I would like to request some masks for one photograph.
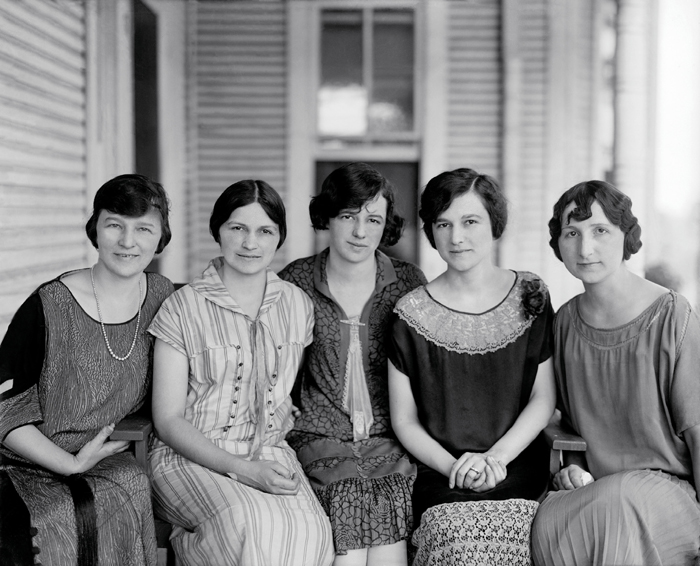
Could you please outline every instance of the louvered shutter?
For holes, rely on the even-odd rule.
[[[210,259],[220,253],[208,230],[209,217],[216,199],[227,186],[242,179],[263,179],[284,196],[286,163],[286,64],[285,7],[282,1],[261,2],[253,1],[214,2],[196,2],[194,70],[189,79],[195,81],[195,110],[191,126],[192,134],[196,136],[197,156],[196,178],[197,204],[192,220],[195,242],[190,263],[191,275],[199,274]],[[285,260],[278,256],[276,264]]]
[[[21,303],[37,285],[67,270],[86,265],[86,252],[83,219],[85,211],[86,146],[85,61],[85,12],[83,2],[48,0],[7,0],[0,3],[0,339],[4,334],[12,316]]]
[[[491,0],[487,2],[449,2],[448,35],[448,127],[447,153],[448,168],[468,167],[499,177],[501,173],[503,90],[502,85],[502,68],[500,44],[501,38],[501,1]]]

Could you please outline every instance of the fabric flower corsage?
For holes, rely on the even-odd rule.
[[[547,289],[543,281],[536,277],[535,279],[522,281],[522,306],[525,313],[530,317],[534,317],[543,312],[546,303],[547,295]]]

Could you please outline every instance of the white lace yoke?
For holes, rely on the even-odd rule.
[[[496,351],[514,342],[525,333],[532,324],[534,319],[526,314],[522,305],[522,281],[533,279],[535,275],[528,272],[517,272],[517,280],[504,300],[493,308],[483,313],[475,314],[452,310],[433,299],[424,286],[416,289],[402,298],[394,308],[397,315],[420,335],[429,341],[452,352],[472,354],[483,354]]]

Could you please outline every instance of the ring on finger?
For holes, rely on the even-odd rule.
[[[473,467],[468,470],[467,474],[474,472],[475,474],[475,478],[480,476],[481,474],[481,472]]]

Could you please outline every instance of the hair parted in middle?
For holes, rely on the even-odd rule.
[[[310,201],[309,210],[311,220],[314,230],[327,230],[329,226],[329,219],[337,217],[343,210],[359,210],[380,195],[384,197],[387,201],[386,223],[380,245],[389,247],[395,245],[399,240],[403,230],[404,220],[397,212],[395,206],[395,190],[392,184],[378,171],[373,167],[365,163],[355,162],[340,167],[331,172],[322,183],[321,192]]]
[[[257,202],[274,223],[278,226],[280,238],[277,246],[278,250],[285,242],[287,230],[285,206],[278,192],[263,180],[242,180],[227,187],[217,200],[212,211],[209,224],[210,231],[216,242],[220,245],[220,228],[229,218],[236,209]]]
[[[433,231],[433,225],[439,216],[450,207],[454,199],[473,190],[480,198],[489,216],[493,240],[501,238],[507,224],[508,214],[508,202],[502,192],[498,183],[493,177],[478,173],[474,170],[469,168],[461,168],[444,172],[432,178],[425,187],[421,196],[421,207],[418,214],[423,222],[423,230],[432,247],[436,248]]]
[[[592,180],[577,184],[563,193],[553,208],[553,215],[548,224],[550,235],[549,243],[558,259],[563,261],[559,247],[559,240],[564,226],[572,220],[581,221],[590,218],[592,214],[591,209],[594,202],[598,202],[607,218],[613,225],[618,226],[625,235],[624,242],[623,256],[626,261],[642,247],[641,236],[641,228],[636,217],[632,213],[632,202],[630,198],[610,183],[597,180]],[[565,210],[572,201],[576,205],[564,219],[563,215]]]

